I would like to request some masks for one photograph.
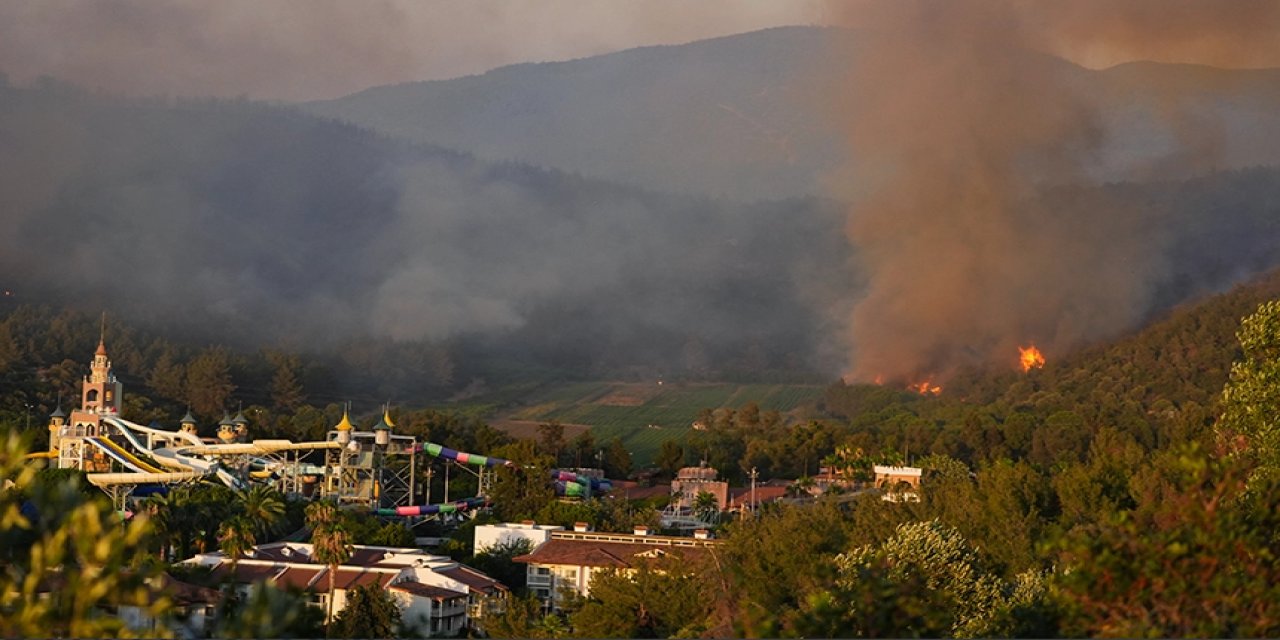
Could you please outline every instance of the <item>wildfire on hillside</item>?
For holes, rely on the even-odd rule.
[[[1046,361],[1042,353],[1033,345],[1026,348],[1019,347],[1020,357],[1020,363],[1024,371],[1027,372],[1034,368],[1042,368]]]

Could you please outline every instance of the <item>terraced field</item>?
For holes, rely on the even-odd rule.
[[[772,385],[768,384],[579,382],[544,386],[533,390],[522,399],[521,407],[499,413],[492,422],[497,426],[507,421],[542,422],[554,420],[569,424],[590,426],[597,440],[603,443],[617,437],[622,439],[638,465],[650,464],[664,439],[683,440],[691,429],[691,424],[699,410],[706,408],[740,407],[754,400],[763,410],[777,410],[798,419],[803,418],[821,395],[823,387],[816,385]]]

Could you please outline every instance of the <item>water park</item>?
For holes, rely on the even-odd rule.
[[[222,419],[215,439],[198,436],[196,419],[188,412],[173,431],[154,423],[145,427],[121,416],[123,386],[111,370],[104,339],[100,342],[82,385],[80,406],[68,414],[59,406],[49,418],[49,450],[31,456],[47,459],[52,467],[84,471],[88,481],[108,494],[118,510],[127,511],[133,499],[166,492],[173,485],[196,482],[219,482],[238,490],[258,483],[272,486],[283,494],[317,500],[331,500],[342,506],[365,509],[382,518],[430,518],[443,515],[472,513],[488,504],[489,490],[498,467],[522,471],[510,460],[460,451],[433,442],[419,442],[415,436],[397,434],[389,410],[385,406],[380,421],[369,430],[357,430],[345,410],[340,422],[327,432],[324,441],[298,442],[281,439],[248,439],[248,421],[242,413]],[[431,504],[428,484],[424,504],[413,504],[418,492],[419,455],[430,473],[431,464],[462,470],[478,478],[476,495],[450,501],[447,482],[443,501]],[[561,496],[589,497],[612,489],[609,480],[557,468],[548,477]]]

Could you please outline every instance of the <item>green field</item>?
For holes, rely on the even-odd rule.
[[[823,392],[821,385],[701,383],[664,383],[575,382],[524,387],[517,404],[508,404],[490,416],[497,419],[531,421],[557,421],[590,426],[598,442],[604,443],[616,437],[621,438],[639,466],[650,464],[664,439],[682,441],[690,430],[694,418],[701,409],[726,407],[737,408],[754,401],[764,410],[777,410],[797,420],[805,417]],[[515,394],[500,392],[509,403]]]

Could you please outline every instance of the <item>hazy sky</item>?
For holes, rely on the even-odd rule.
[[[259,99],[303,100],[336,97],[376,85],[474,74],[509,63],[570,59],[645,45],[679,43],[788,24],[822,24],[827,13],[821,1],[807,0],[333,0],[0,0],[0,70],[22,84],[42,74],[112,91],[139,94],[246,96]]]

